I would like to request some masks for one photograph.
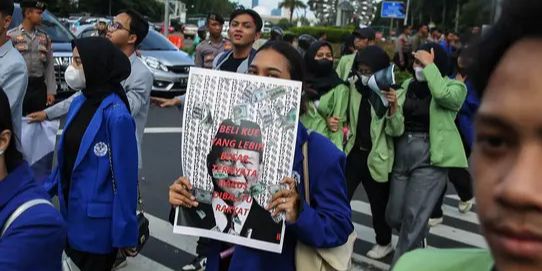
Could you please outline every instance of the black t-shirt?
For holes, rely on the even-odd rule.
[[[237,72],[238,67],[240,66],[242,62],[246,60],[246,58],[237,59],[233,57],[233,54],[231,54],[225,62],[220,66],[220,70],[225,71],[233,72]]]
[[[422,87],[416,87],[410,86],[406,93],[406,97],[404,105],[405,131],[410,132],[420,132],[429,133],[429,125],[430,119],[429,117],[430,105],[432,97],[429,89]]]
[[[101,103],[101,100],[95,99],[87,99],[76,114],[70,125],[65,129],[64,134],[63,151],[64,149],[64,159],[61,172],[62,176],[61,180],[65,202],[67,203],[69,199],[69,193],[72,180],[72,173],[77,157],[82,139],[94,115],[98,109]]]
[[[354,145],[358,148],[366,150],[371,150],[372,144],[370,133],[371,119],[371,106],[369,102],[369,98],[371,94],[371,90],[365,86],[359,86],[359,83],[357,87],[362,96],[361,100],[358,114],[358,118],[356,130],[356,137]]]

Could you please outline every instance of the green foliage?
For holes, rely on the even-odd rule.
[[[327,35],[328,41],[333,42],[342,43],[348,35],[352,33],[354,27],[341,27],[343,28],[338,27],[318,26],[311,27],[309,26],[305,26],[299,27],[290,28],[289,31],[297,35],[305,34],[309,34],[315,37],[317,37],[320,33],[325,32]]]
[[[231,2],[227,0],[182,0],[186,4],[187,10],[187,14],[203,14],[207,15],[208,13],[213,12],[220,14],[226,19],[227,19],[233,10],[237,8],[238,4]]]
[[[277,24],[277,26],[281,27],[284,30],[288,29],[293,26],[292,25],[288,19],[284,18],[282,20],[281,18]]]
[[[48,8],[49,10],[58,16],[67,16],[71,13],[84,12],[99,16],[110,15],[109,5],[111,4],[111,15],[117,14],[120,10],[130,8],[138,11],[143,15],[148,17],[152,21],[162,21],[164,9],[164,4],[154,0],[79,0],[79,6],[77,7],[65,0],[50,0]]]
[[[310,21],[305,17],[300,17],[297,21],[296,19],[296,24],[298,21],[302,23],[300,24],[303,26],[308,26],[310,25]]]
[[[143,15],[147,17],[152,21],[163,21],[164,11],[164,4],[156,0],[79,0],[79,6],[78,8],[66,0],[48,0],[48,9],[58,16],[65,17],[72,13],[88,13],[99,16],[109,15],[109,6],[111,3],[111,15],[115,15],[119,11],[127,8],[131,8],[139,12]],[[227,0],[182,0],[186,5],[188,14],[204,14],[205,16],[210,12],[215,12],[224,16],[224,18],[228,18],[230,14],[238,5]]]
[[[485,0],[411,0],[411,9],[409,13],[408,24],[413,25],[427,24],[433,22],[443,30],[454,30],[456,21],[456,13],[459,4],[460,17],[458,26],[460,31],[465,30],[470,27],[475,26],[479,26],[491,23],[491,1]],[[376,16],[372,23],[372,26],[378,26],[382,29],[386,29],[387,34],[390,24],[390,19],[380,17],[380,12],[382,4],[378,2]],[[399,24],[402,25],[404,21],[395,19],[394,23],[395,30]]]

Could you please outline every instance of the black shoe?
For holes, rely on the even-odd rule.
[[[123,253],[119,251],[117,254],[117,257],[114,263],[112,270],[113,271],[121,269],[127,266],[127,262],[126,257]]]
[[[197,256],[191,263],[184,266],[183,266],[181,270],[184,271],[204,271],[206,267],[207,258],[203,256]]]

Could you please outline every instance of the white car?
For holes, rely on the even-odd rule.
[[[186,91],[190,67],[194,65],[193,59],[186,53],[177,48],[167,39],[163,35],[156,31],[151,27],[147,36],[142,42],[138,49],[142,60],[153,74],[154,80],[152,90],[153,92],[168,93],[175,95],[181,94]],[[91,25],[84,29],[80,30],[77,36],[79,38],[93,36],[96,32],[95,27]]]

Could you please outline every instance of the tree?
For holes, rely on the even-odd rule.
[[[487,0],[411,0],[408,24],[413,24],[417,26],[421,24],[427,24],[431,22],[435,23],[441,30],[457,30],[460,32],[474,26],[491,23],[490,17],[491,13],[491,5],[489,5]],[[381,4],[379,4],[376,17],[372,24],[374,26],[387,27],[390,23],[390,19],[382,18],[380,16]]]
[[[220,14],[226,18],[228,17],[232,11],[238,7],[238,4],[228,0],[185,0],[183,1],[186,5],[187,9],[187,14],[194,15],[198,14],[201,15],[205,15],[211,12],[215,12]]]
[[[279,8],[285,8],[289,9],[290,13],[290,17],[289,19],[290,23],[292,22],[294,11],[299,8],[303,9],[307,7],[304,3],[303,1],[297,0],[284,0],[283,2],[279,3]]]
[[[50,0],[48,7],[49,10],[58,16],[67,17],[70,13],[83,12],[99,16],[109,15],[110,12],[109,8],[110,0],[80,0],[77,8],[71,1],[59,0]],[[123,9],[130,8],[136,10],[151,20],[159,21],[163,20],[164,4],[154,0],[118,0],[114,1],[111,1],[111,15],[114,15]]]
[[[277,26],[278,26],[284,30],[286,30],[291,27],[292,27],[292,25],[290,21],[288,19],[282,18],[282,20],[281,18],[277,24]]]

